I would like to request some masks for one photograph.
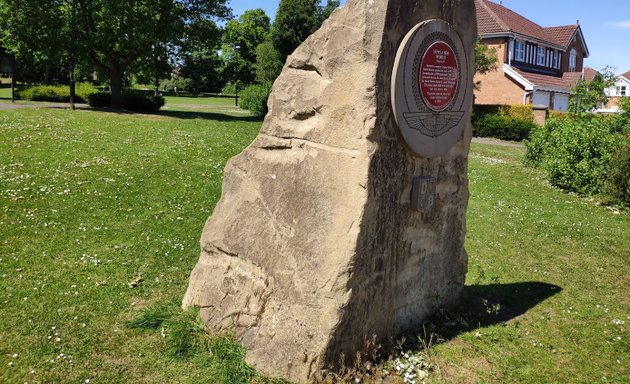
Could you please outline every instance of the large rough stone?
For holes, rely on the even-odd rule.
[[[248,351],[247,360],[264,373],[303,382],[324,367],[336,368],[342,354],[350,359],[374,334],[382,338],[395,337],[399,332],[418,325],[431,312],[456,300],[462,291],[468,261],[463,247],[468,193],[466,172],[471,130],[469,125],[460,141],[445,155],[431,159],[417,157],[406,148],[393,118],[390,97],[390,84],[396,51],[405,34],[421,20],[436,18],[446,20],[460,33],[471,64],[476,35],[473,0],[350,0],[292,54],[274,85],[269,103],[270,110],[257,138],[246,150],[229,161],[225,170],[222,197],[205,226],[201,240],[202,251],[183,302],[184,306],[197,305],[209,332],[232,330]],[[426,215],[410,209],[412,179],[420,174],[437,178],[436,206]]]

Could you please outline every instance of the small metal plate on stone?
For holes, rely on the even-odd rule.
[[[413,182],[411,208],[424,213],[429,213],[435,202],[436,186],[436,180],[434,177],[426,176],[420,176],[415,178]]]
[[[403,40],[397,54],[392,79],[392,104],[395,118],[406,144],[416,155],[424,157],[434,157],[441,156],[460,140],[466,124],[472,98],[472,84],[469,79],[470,65],[460,37],[450,24],[442,20],[435,19],[425,21],[415,26]]]

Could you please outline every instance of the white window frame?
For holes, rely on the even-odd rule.
[[[545,48],[538,46],[536,52],[536,65],[543,66],[545,66],[546,52]]]
[[[625,86],[620,86],[619,89],[619,96],[627,96],[627,87]]]
[[[573,72],[576,70],[577,58],[577,53],[575,49],[573,48],[572,48],[569,55],[569,72]]]
[[[520,40],[516,40],[515,47],[515,55],[514,60],[524,62],[525,60],[525,42]]]
[[[552,66],[554,69],[558,69],[558,65],[559,59],[558,51],[554,49],[552,61]]]

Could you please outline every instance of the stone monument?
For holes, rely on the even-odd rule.
[[[342,355],[350,360],[371,337],[389,338],[420,324],[432,311],[455,302],[462,292],[468,262],[464,249],[465,215],[468,197],[467,160],[471,135],[472,80],[476,27],[474,0],[349,0],[287,59],[284,69],[272,88],[268,113],[257,139],[239,155],[230,160],[225,169],[222,196],[202,231],[200,260],[192,272],[183,306],[197,305],[209,332],[233,331],[247,350],[247,360],[263,373],[303,382],[325,367],[335,369]]]

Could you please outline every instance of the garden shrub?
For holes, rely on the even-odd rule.
[[[534,113],[531,105],[475,105],[473,109],[472,121],[474,135],[481,137],[491,137],[499,139],[508,140],[521,141],[528,137],[531,130],[537,127],[534,121]]]
[[[186,78],[182,77],[178,77],[177,79],[166,79],[161,81],[159,87],[161,91],[169,93],[174,92],[178,93],[183,92],[188,92],[193,90],[193,83],[191,79]]]
[[[496,115],[534,122],[534,113],[532,105],[510,105],[488,104],[476,104],[473,108],[473,116],[480,117],[487,115]]]
[[[109,92],[98,92],[91,94],[88,98],[88,103],[91,107],[96,108],[102,108],[107,107],[110,105],[111,101],[111,96]]]
[[[480,117],[473,117],[473,132],[475,136],[482,137],[491,137],[504,140],[522,141],[528,137],[531,131],[537,127],[532,121],[511,118],[511,117],[492,114],[487,114]]]
[[[613,201],[630,207],[630,134],[625,134],[618,147],[613,153],[611,157],[610,168],[607,183],[606,181],[605,192],[612,197]]]
[[[250,85],[243,90],[240,97],[240,106],[245,109],[249,110],[253,114],[257,116],[263,116],[268,112],[267,102],[270,92],[270,88],[268,85],[260,84],[258,85]]]
[[[534,111],[532,105],[501,105],[498,109],[498,115],[503,116],[509,117],[513,119],[534,122]]]
[[[128,93],[124,93],[122,96],[122,107],[127,110],[141,112],[157,112],[161,107],[165,105],[165,99],[161,96],[149,96],[145,94],[137,92],[132,92]]]
[[[60,102],[65,103],[70,102],[70,90],[68,85],[38,85],[36,86],[32,86],[19,91],[19,98],[24,100],[33,101]],[[87,103],[90,95],[97,92],[97,89],[90,84],[86,83],[77,83],[75,87],[75,102],[80,103]]]
[[[234,84],[228,84],[223,87],[222,92],[223,95],[235,95],[236,93],[236,85]]]
[[[569,112],[565,112],[559,111],[550,110],[548,115],[548,119],[552,119],[559,120],[566,119],[571,117],[571,115]]]
[[[620,145],[621,135],[616,132],[619,119],[602,116],[590,115],[559,120],[555,119],[548,120],[546,126],[535,129],[526,144],[527,149],[526,160],[531,164],[539,166],[544,170],[551,184],[566,190],[585,195],[591,195],[601,193],[607,181],[613,154]]]
[[[126,110],[138,112],[157,112],[165,103],[165,99],[161,96],[150,96],[140,92],[130,92],[122,94],[122,107]],[[108,92],[99,92],[90,96],[89,101],[89,106],[97,108],[108,107],[111,103],[111,94]]]

